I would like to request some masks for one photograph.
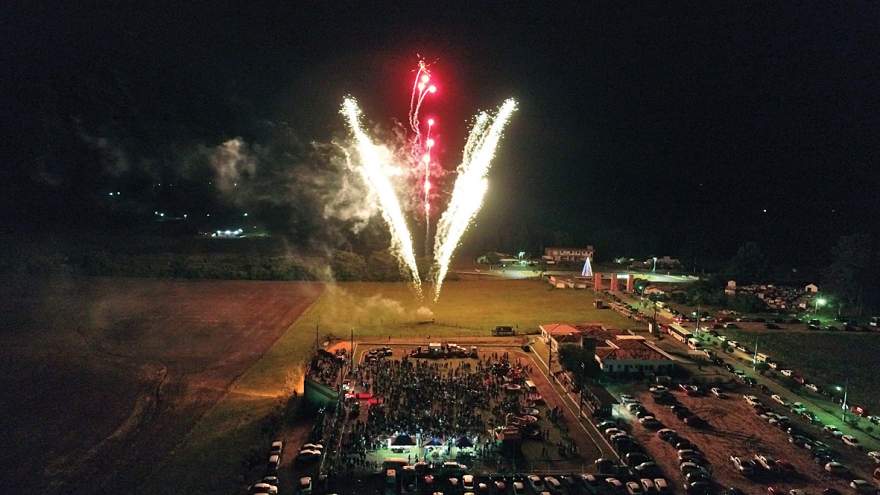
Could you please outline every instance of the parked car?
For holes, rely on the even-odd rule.
[[[668,482],[665,478],[655,478],[653,481],[655,489],[658,493],[662,494],[666,494],[671,493],[671,488]]]
[[[825,463],[824,470],[829,473],[839,476],[844,475],[849,473],[849,468],[843,464],[835,461]]]
[[[644,492],[640,484],[634,481],[630,481],[626,483],[625,487],[627,495],[642,495]]]
[[[638,420],[640,423],[647,428],[652,429],[658,429],[663,427],[662,423],[653,416],[646,416]]]
[[[865,480],[861,479],[855,479],[850,482],[849,486],[854,489],[856,493],[875,494],[877,490],[875,486],[869,482]]]
[[[859,439],[850,435],[843,435],[839,438],[847,445],[854,447],[860,447]]]
[[[698,481],[691,483],[685,482],[683,486],[684,490],[687,495],[707,495],[711,493],[712,488],[710,483],[706,481]]]
[[[777,471],[778,467],[774,458],[771,456],[764,454],[755,454],[754,457],[758,464],[765,469],[769,471]]]
[[[657,431],[657,436],[666,442],[670,442],[676,439],[679,436],[675,430],[667,428],[664,428]]]
[[[712,394],[716,396],[718,398],[726,398],[726,395],[717,387],[712,387],[710,390]]]
[[[276,495],[278,494],[278,490],[277,486],[274,486],[267,483],[260,482],[253,485],[249,488],[249,494],[257,494]]]

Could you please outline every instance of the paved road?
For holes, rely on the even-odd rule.
[[[546,346],[539,338],[530,343],[534,351],[531,355],[533,362],[535,362],[537,368],[553,386],[556,392],[556,395],[562,398],[564,407],[571,416],[571,419],[578,418],[576,422],[581,430],[585,433],[598,450],[602,458],[615,458],[619,459],[617,452],[613,449],[604,436],[598,430],[593,422],[585,418],[579,412],[579,402],[578,397],[566,391],[562,385],[551,379],[548,365],[544,357],[548,352]]]

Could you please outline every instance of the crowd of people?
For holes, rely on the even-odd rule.
[[[321,383],[332,387],[336,386],[340,378],[340,373],[343,367],[348,361],[347,353],[345,349],[339,349],[335,353],[331,353],[322,349],[316,353],[311,362],[307,373],[309,378]]]
[[[344,449],[349,452],[376,450],[388,439],[419,434],[423,444],[447,445],[454,444],[464,437],[479,451],[494,440],[493,428],[505,425],[509,415],[522,415],[531,405],[523,385],[530,366],[517,361],[512,362],[507,353],[495,353],[474,359],[433,361],[405,357],[400,360],[380,360],[362,365],[355,373],[356,385],[372,393],[373,400],[365,415],[361,414],[354,421]],[[351,404],[350,412],[357,407]]]

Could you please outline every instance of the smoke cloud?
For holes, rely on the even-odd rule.
[[[256,171],[257,159],[250,154],[242,138],[237,137],[224,142],[213,149],[209,157],[209,161],[216,174],[216,186],[220,191],[228,192],[237,186],[243,175],[252,176]]]

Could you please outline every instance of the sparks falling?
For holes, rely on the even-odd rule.
[[[359,159],[357,169],[368,186],[378,199],[381,212],[391,234],[391,251],[397,258],[402,268],[406,268],[410,275],[412,283],[418,297],[422,297],[421,282],[415,257],[412,238],[399,201],[387,171],[391,165],[391,154],[387,148],[374,144],[361,127],[360,122],[361,111],[355,99],[347,96],[343,101],[341,110],[355,139]]]
[[[434,285],[434,302],[438,300],[453,255],[467,229],[481,207],[488,185],[487,175],[503,132],[517,105],[515,99],[508,99],[500,107],[494,118],[484,111],[478,114],[464,147],[461,164],[457,167],[457,176],[450,201],[437,226],[434,249],[435,258],[432,274]]]

